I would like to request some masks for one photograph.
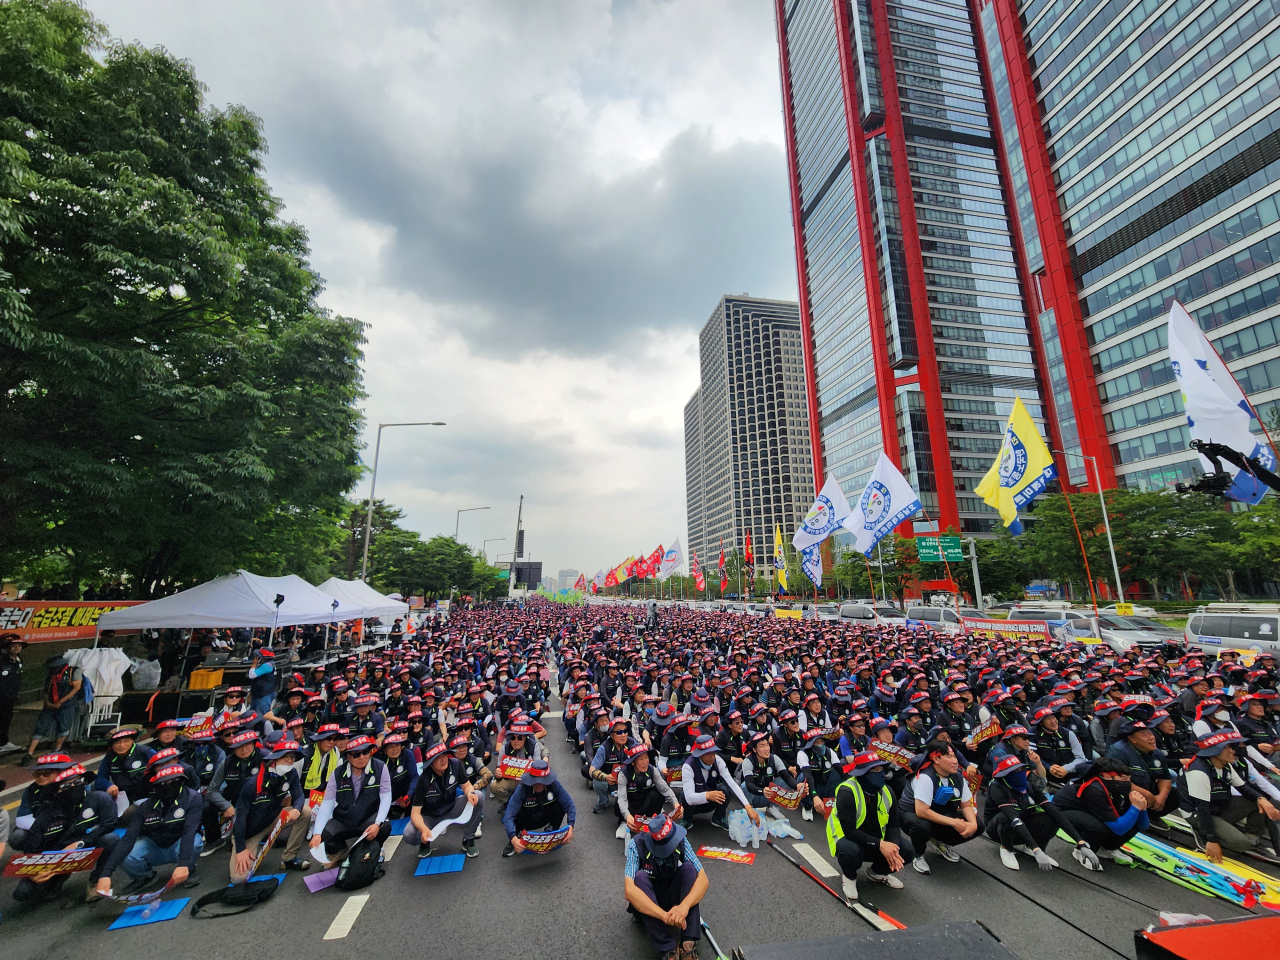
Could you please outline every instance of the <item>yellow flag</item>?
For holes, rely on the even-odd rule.
[[[1024,531],[1016,513],[1031,503],[1058,474],[1051,455],[1021,400],[1017,397],[1007,424],[1001,448],[995,462],[975,490],[987,505],[995,507],[1012,534],[1017,535]]]
[[[774,565],[778,583],[783,589],[787,589],[787,578],[786,563],[780,524],[775,524]]]

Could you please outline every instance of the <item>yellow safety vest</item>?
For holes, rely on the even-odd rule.
[[[856,777],[850,777],[838,786],[832,798],[832,813],[827,819],[826,832],[831,856],[835,857],[837,842],[845,835],[839,817],[834,808],[841,790],[848,788],[854,795],[856,820],[855,828],[861,828],[867,813],[867,806],[864,791]],[[893,797],[889,787],[885,786],[880,790],[877,814],[880,837],[884,837]]]
[[[303,787],[309,791],[322,789],[341,759],[339,752],[335,748],[323,753],[317,748],[311,757],[307,767]]]

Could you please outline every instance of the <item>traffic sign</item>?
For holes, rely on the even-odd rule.
[[[1134,616],[1134,605],[1131,603],[1116,603],[1116,614],[1123,616]]]
[[[955,562],[963,560],[963,554],[961,540],[959,536],[919,536],[916,540],[919,559],[923,562]]]

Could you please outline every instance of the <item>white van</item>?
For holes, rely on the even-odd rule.
[[[941,608],[933,606],[917,606],[907,608],[905,615],[908,620],[919,621],[929,628],[950,633],[958,633],[962,628],[960,617],[975,618],[983,618],[982,612],[975,609],[960,608],[959,616],[954,608]]]
[[[1197,608],[1197,612],[1188,619],[1184,634],[1188,646],[1206,651],[1217,651],[1225,648],[1252,651],[1280,656],[1280,604],[1268,603],[1212,603]]]
[[[905,625],[906,618],[902,612],[893,607],[885,605],[873,605],[866,603],[849,603],[840,605],[839,612],[839,619],[848,623],[861,623],[867,625]]]

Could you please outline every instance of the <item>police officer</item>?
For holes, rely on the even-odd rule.
[[[195,871],[195,860],[201,845],[199,833],[202,802],[199,793],[186,785],[187,773],[181,764],[174,763],[160,767],[150,776],[150,794],[137,805],[135,816],[130,820],[124,835],[111,852],[97,882],[97,890],[105,895],[111,893],[111,874],[122,864],[132,881],[125,893],[139,892],[155,880],[155,866],[172,863],[176,866],[170,879],[189,888],[200,883]]]
[[[404,830],[405,843],[419,843],[418,858],[424,858],[432,854],[433,828],[443,821],[455,819],[463,814],[467,803],[476,806],[482,802],[482,795],[471,782],[462,779],[462,763],[451,755],[446,743],[437,743],[423,757],[424,766],[413,799],[410,812],[410,823]],[[470,858],[478,855],[474,840],[483,810],[472,812],[463,827],[462,849]]]
[[[372,757],[376,745],[371,737],[361,735],[350,739],[344,748],[344,761],[333,773],[326,784],[324,797],[312,823],[310,848],[314,851],[319,849],[331,865],[340,843],[358,838],[384,843],[390,833],[388,817],[392,799],[390,777],[383,762]]]
[[[302,749],[296,741],[282,740],[276,744],[275,749],[265,754],[257,774],[245,782],[235,804],[230,871],[231,882],[237,885],[244,882],[258,854],[259,845],[265,840],[283,812],[286,824],[298,820],[305,803],[305,796],[294,766]],[[293,869],[307,869],[299,864],[291,864],[287,852],[282,857],[282,866]]]
[[[558,780],[545,759],[533,761],[525,771],[505,807],[502,821],[509,841],[502,852],[504,858],[524,851],[525,845],[519,834],[526,832],[556,831],[567,822],[569,829],[565,843],[572,839],[576,818],[576,809],[569,792]]]

